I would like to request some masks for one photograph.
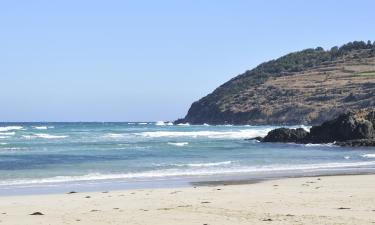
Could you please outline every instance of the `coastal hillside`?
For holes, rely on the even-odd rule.
[[[198,101],[193,103],[185,118],[177,120],[176,123],[209,124],[317,124],[329,120],[350,109],[361,109],[375,106],[375,43],[359,41],[354,41],[339,47],[334,47],[328,50],[318,47],[288,54],[277,59],[266,62],[226,82],[211,93]]]

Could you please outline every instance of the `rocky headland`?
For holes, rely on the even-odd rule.
[[[255,68],[235,77],[219,87],[210,94],[193,103],[185,118],[176,121],[175,123],[206,124],[234,124],[267,125],[271,124],[280,125],[305,124],[316,125],[334,118],[350,109],[356,110],[375,106],[375,43],[359,41],[354,41],[340,47],[336,47],[326,50],[320,47],[308,49],[288,54],[277,59],[263,63]]]
[[[351,146],[355,147],[360,146],[375,146],[375,109],[371,108],[372,109],[366,109],[348,112],[340,115],[336,118],[325,122],[320,125],[312,127],[309,132],[301,128],[296,129],[280,128],[271,131],[263,138],[256,138],[263,142],[286,142],[301,143],[305,144],[310,143],[314,144],[321,143],[333,143],[340,146]]]

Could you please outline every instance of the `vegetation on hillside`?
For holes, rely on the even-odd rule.
[[[325,117],[329,118],[349,107],[348,98],[356,101],[349,101],[354,108],[362,108],[369,105],[373,105],[373,99],[374,95],[372,91],[373,85],[372,81],[366,80],[346,83],[350,79],[356,77],[360,79],[372,79],[375,69],[373,61],[375,57],[375,42],[353,41],[339,47],[335,46],[326,51],[321,47],[311,48],[288,54],[277,59],[260,64],[255,68],[237,76],[219,87],[215,91],[198,101],[193,103],[185,119],[178,120],[178,122],[222,124],[220,123],[295,123],[300,121],[317,122]],[[294,88],[288,87],[299,82],[306,83],[305,89],[298,87]],[[273,80],[278,80],[279,84],[267,84]],[[317,78],[306,78],[306,72]],[[291,83],[280,85],[283,81],[289,79]],[[340,84],[336,79],[340,79]],[[296,119],[291,122],[291,118]],[[326,87],[322,88],[323,83]]]
[[[367,43],[363,41],[353,41],[355,42],[350,42],[340,47],[335,46],[326,51],[321,47],[306,49],[301,51],[288,54],[275,60],[272,60],[261,64],[255,68],[244,73],[234,78],[220,87],[218,91],[220,91],[220,88],[225,88],[230,86],[230,90],[225,90],[231,92],[236,92],[251,85],[254,85],[262,83],[272,76],[282,76],[289,73],[298,72],[332,61],[344,56],[349,53],[355,50],[371,49],[371,55],[375,56],[375,42],[368,41]]]

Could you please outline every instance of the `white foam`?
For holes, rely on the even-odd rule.
[[[69,136],[65,135],[53,135],[42,133],[38,134],[34,134],[34,136],[38,138],[49,139],[59,139],[66,138]]]
[[[0,134],[0,135],[7,136],[11,136],[15,135],[15,132],[3,132],[1,133]]]
[[[130,125],[134,125],[136,124],[132,122],[130,122],[126,124]]]
[[[296,125],[298,126],[294,126],[288,127],[292,129],[302,128],[307,131],[309,132],[312,126],[300,125]]]
[[[0,150],[14,151],[19,150],[24,150],[28,148],[14,147],[7,147],[5,148],[0,148]]]
[[[21,130],[24,128],[21,126],[8,126],[4,127],[0,127],[0,132],[10,131],[17,130]]]
[[[172,126],[175,125],[171,122],[168,122],[167,124],[168,126]]]
[[[363,166],[375,166],[375,161],[370,162],[340,163],[313,164],[287,165],[274,165],[264,166],[242,167],[212,167],[201,168],[201,167],[186,169],[166,169],[132,173],[108,174],[95,173],[79,176],[60,176],[47,178],[37,179],[6,180],[0,181],[0,186],[19,185],[45,184],[46,183],[64,183],[69,182],[92,181],[126,179],[132,179],[163,178],[185,176],[202,176],[224,174],[254,173],[264,172],[293,171],[299,170],[304,171],[310,171],[325,170],[341,168],[355,168]]]
[[[350,159],[352,157],[348,156],[343,157],[346,159]]]
[[[267,128],[265,129],[250,129],[234,131],[185,131],[187,132],[179,131],[163,131],[147,132],[137,133],[134,135],[139,135],[145,137],[153,138],[172,137],[190,137],[195,138],[202,137],[222,139],[239,139],[254,138],[260,136],[265,136],[271,130],[273,130],[271,128]]]
[[[154,124],[157,126],[165,126],[166,125],[164,121],[158,121]]]
[[[126,134],[123,134],[119,133],[121,134],[117,133],[107,133],[109,134],[104,134],[103,137],[106,138],[114,138],[112,139],[122,138],[126,136]]]
[[[23,138],[28,139],[32,139],[37,137],[30,135],[29,135],[22,135]]]
[[[149,123],[143,122],[141,122],[137,124],[141,125],[147,125]]]
[[[7,145],[9,143],[5,143],[4,142],[0,143],[0,145]]]
[[[188,123],[181,123],[176,125],[180,126],[190,126],[190,124]]]
[[[168,142],[169,146],[170,145],[181,147],[185,146],[189,144],[188,142]]]
[[[211,126],[209,124],[205,123],[204,122],[203,126]]]
[[[308,143],[310,144],[305,144],[306,147],[336,147],[338,146],[334,145],[334,143],[330,143],[318,144],[314,144]]]
[[[222,161],[224,162],[219,162],[203,163],[197,163],[181,164],[172,164],[173,166],[184,167],[212,167],[219,166],[228,165],[232,164],[232,161]]]
[[[32,128],[39,130],[46,130],[49,128],[46,126],[35,126]]]
[[[362,155],[362,157],[367,158],[375,158],[375,154],[366,154]]]

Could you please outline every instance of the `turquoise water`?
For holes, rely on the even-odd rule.
[[[137,182],[146,182],[150,185],[157,182],[175,180],[208,180],[222,176],[228,178],[240,175],[261,177],[267,175],[284,174],[288,172],[302,174],[335,171],[356,171],[375,168],[375,148],[360,148],[356,149],[336,147],[331,144],[317,145],[281,144],[261,143],[244,139],[264,135],[275,127],[269,126],[201,126],[171,125],[160,123],[28,123],[6,124],[2,123],[0,127],[0,190],[7,190],[20,188],[62,186],[72,183],[77,185],[88,184],[93,185],[121,183],[126,184]]]

